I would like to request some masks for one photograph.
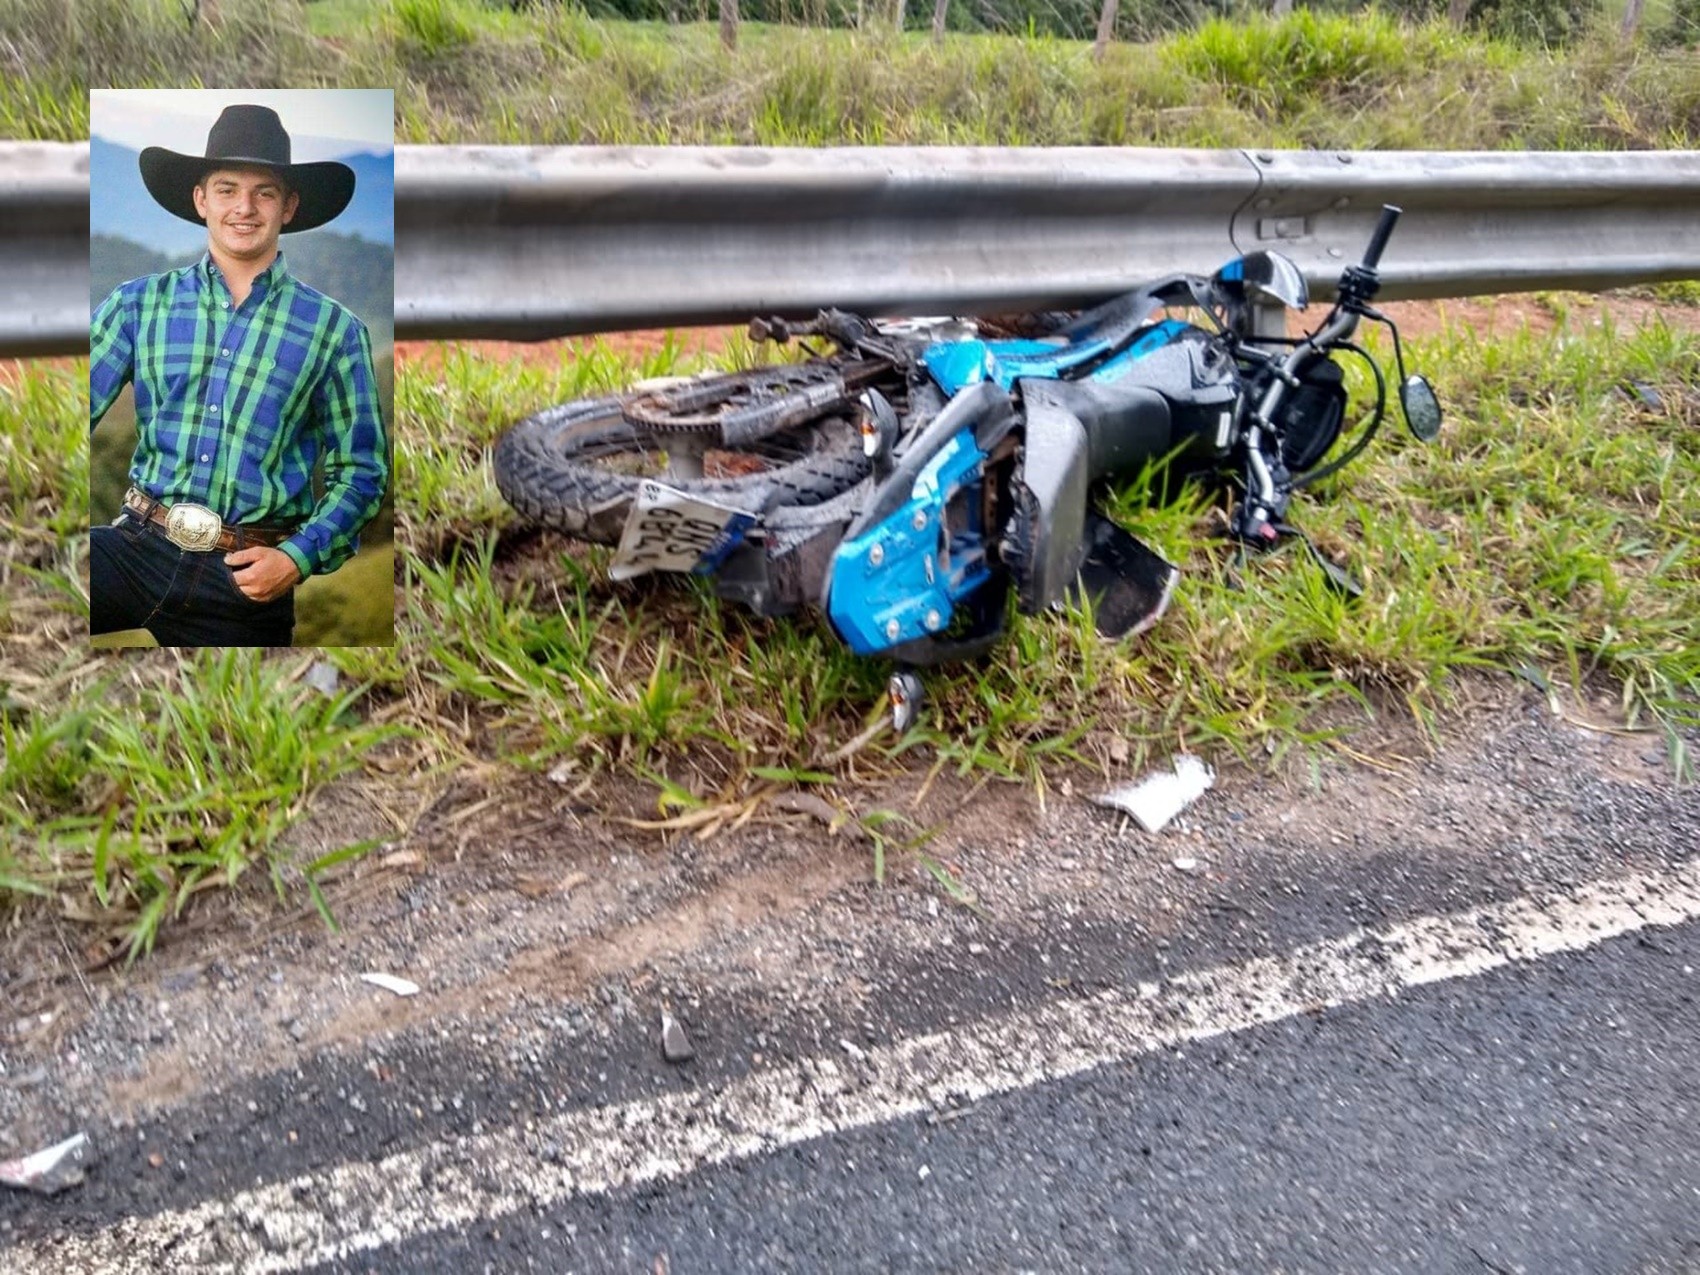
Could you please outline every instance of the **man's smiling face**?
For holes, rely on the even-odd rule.
[[[276,172],[260,167],[236,167],[213,170],[192,192],[197,213],[205,218],[214,255],[241,261],[266,261],[275,253],[282,228],[294,217],[299,197],[286,187]]]

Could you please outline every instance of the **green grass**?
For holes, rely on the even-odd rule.
[[[1557,50],[1453,29],[1442,22],[1408,23],[1374,9],[1342,14],[1300,9],[1286,19],[1216,20],[1151,43],[1114,45],[1100,63],[1085,42],[1042,37],[841,31],[745,23],[735,56],[720,49],[714,25],[599,21],[566,4],[543,4],[521,13],[479,0],[340,0],[310,5],[223,0],[216,23],[190,26],[176,0],[83,0],[69,9],[53,0],[14,0],[0,52],[0,134],[72,140],[87,134],[87,87],[220,84],[240,65],[244,82],[263,87],[390,83],[397,89],[397,140],[410,142],[565,143],[1118,145],[1464,149],[1683,148],[1700,136],[1700,84],[1690,47],[1652,40],[1662,9],[1649,16],[1649,39],[1625,45],[1602,14],[1590,36]]]
[[[296,863],[286,850],[285,835],[326,783],[360,768],[375,748],[401,728],[363,723],[354,711],[363,687],[328,697],[297,680],[309,661],[265,661],[252,652],[229,650],[174,657],[139,678],[126,676],[119,664],[81,686],[73,698],[0,719],[0,889],[60,895],[74,915],[99,910],[120,927],[130,958],[151,950],[163,922],[179,917],[197,892],[210,885],[232,886],[250,869],[264,870],[283,899],[287,880],[303,881],[322,909],[317,873],[369,847],[355,843],[309,862]]]
[[[71,141],[87,138],[87,84],[79,60],[74,54],[75,40],[70,7],[55,0],[9,0],[0,11],[0,139]]]
[[[1285,20],[1216,21],[1150,44],[1117,44],[1097,63],[1083,41],[955,34],[936,44],[924,33],[863,33],[745,24],[735,56],[720,50],[712,24],[600,22],[564,5],[520,16],[463,0],[420,0],[406,11],[431,15],[424,34],[399,38],[398,136],[414,142],[1069,145],[1276,146],[1329,148],[1543,149],[1688,146],[1700,132],[1700,84],[1689,51],[1622,44],[1605,34],[1558,52],[1455,30],[1441,21],[1411,25],[1374,10],[1341,15],[1301,9]]]
[[[1651,6],[1643,40],[1625,45],[1603,12],[1585,37],[1560,50],[1453,29],[1442,22],[1406,23],[1373,8],[1340,15],[1302,8],[1286,19],[1217,20],[1151,43],[1120,43],[1095,62],[1085,41],[1008,35],[857,32],[745,23],[735,56],[720,49],[714,24],[600,21],[567,4],[541,4],[521,13],[480,0],[329,0],[309,5],[221,0],[216,21],[190,25],[178,0],[15,0],[0,22],[0,136],[74,140],[87,134],[87,88],[214,85],[229,82],[230,66],[257,88],[387,83],[397,89],[398,140],[413,142],[1116,145],[1477,148],[1686,147],[1700,134],[1700,77],[1671,7]]]

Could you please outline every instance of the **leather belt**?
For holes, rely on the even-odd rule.
[[[168,507],[134,487],[126,492],[124,508],[145,521],[161,526],[172,543],[189,552],[233,552],[253,544],[276,548],[294,532],[290,529],[238,524],[224,524],[217,513],[207,507],[183,502]]]

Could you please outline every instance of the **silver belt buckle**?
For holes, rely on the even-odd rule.
[[[168,510],[165,528],[167,537],[173,544],[186,551],[195,552],[209,552],[215,548],[223,528],[221,517],[214,511],[204,506],[188,503],[177,503]]]

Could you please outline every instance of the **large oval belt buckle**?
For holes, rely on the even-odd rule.
[[[216,512],[204,506],[186,503],[177,503],[168,510],[165,528],[167,538],[181,549],[193,552],[208,552],[215,548],[222,530],[222,520]]]

